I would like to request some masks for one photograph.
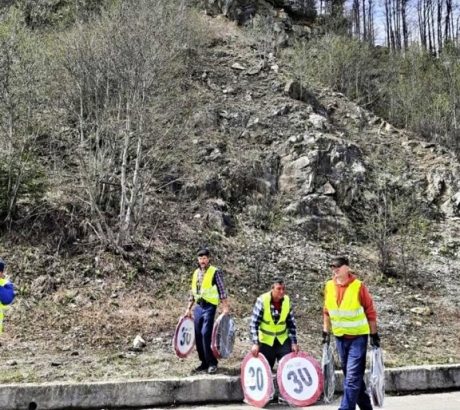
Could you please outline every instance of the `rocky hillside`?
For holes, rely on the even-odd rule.
[[[321,308],[322,286],[329,276],[328,259],[335,254],[348,254],[358,275],[366,281],[376,301],[387,365],[460,362],[458,338],[460,305],[459,289],[460,171],[458,160],[447,150],[394,127],[334,91],[298,83],[292,74],[291,49],[267,42],[255,26],[242,27],[224,17],[201,15],[200,20],[210,35],[205,49],[196,51],[196,65],[183,91],[193,107],[186,121],[193,133],[171,152],[170,168],[156,190],[146,200],[150,214],[143,227],[144,236],[121,256],[85,241],[75,244],[75,249],[64,253],[47,246],[46,238],[31,245],[24,234],[7,236],[0,246],[19,291],[18,299],[8,313],[3,341],[5,359],[1,365],[2,381],[45,381],[63,379],[113,378],[187,373],[193,363],[180,361],[173,356],[170,345],[175,323],[184,309],[196,249],[205,243],[211,248],[215,262],[223,268],[239,329],[235,356],[224,371],[237,371],[239,360],[248,348],[248,319],[254,298],[267,288],[273,275],[283,276],[296,306],[302,348],[318,356],[320,352]],[[289,15],[273,13],[281,37],[288,39],[295,35]],[[128,351],[135,334],[142,334],[148,345],[142,353]]]

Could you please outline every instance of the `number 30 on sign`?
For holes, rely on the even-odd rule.
[[[177,356],[181,358],[187,357],[192,350],[195,344],[194,324],[193,320],[188,317],[182,317],[179,321],[175,331],[173,342],[173,346]]]
[[[241,382],[244,395],[244,400],[249,404],[256,407],[264,407],[269,401],[273,395],[274,389],[271,370],[268,362],[261,352],[257,357],[253,357],[252,353],[248,353],[243,360],[241,367]]]
[[[289,403],[295,406],[301,407],[308,406],[316,402],[319,398],[322,392],[323,386],[323,378],[320,365],[314,358],[303,352],[296,353],[291,353],[283,357],[279,364],[277,372],[277,379],[281,395]]]

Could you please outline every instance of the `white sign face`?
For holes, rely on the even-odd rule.
[[[302,352],[297,353],[299,354],[292,353],[284,357],[280,362],[277,373],[277,378],[281,395],[291,404],[302,407],[310,405],[317,401],[322,391],[323,383],[323,378],[321,372],[319,363],[313,358]]]
[[[241,368],[241,381],[245,399],[246,402],[257,407],[264,407],[268,402],[273,394],[274,390],[270,367],[265,357],[260,353],[256,358],[250,352],[244,359]]]
[[[180,319],[180,320],[176,328],[174,339],[174,348],[176,352],[177,356],[184,358],[190,353],[193,348],[195,344],[194,321],[190,318],[184,317]]]

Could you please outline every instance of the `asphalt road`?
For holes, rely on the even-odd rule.
[[[460,410],[460,390],[455,392],[428,394],[400,396],[386,396],[383,409],[388,410],[409,410],[413,409],[420,410]],[[213,405],[200,406],[176,407],[177,410],[233,410],[256,409],[246,404],[220,405]],[[326,410],[337,410],[339,402],[339,398],[331,404],[325,405],[320,403],[307,407],[303,409]],[[286,405],[279,405],[271,404],[265,408],[272,410],[286,410],[290,407]],[[158,410],[161,408],[149,409],[152,410]],[[172,406],[170,409],[174,409]]]

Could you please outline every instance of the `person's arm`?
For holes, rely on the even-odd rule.
[[[329,313],[327,308],[326,307],[326,303],[325,303],[327,296],[326,294],[327,292],[325,287],[324,292],[324,296],[323,315],[323,332],[326,333],[330,333],[331,331],[331,323]]]
[[[366,286],[362,283],[360,290],[359,296],[360,302],[363,307],[367,319],[369,324],[370,332],[370,345],[376,348],[380,347],[380,337],[378,333],[377,322],[377,315],[376,310],[374,306],[373,300]]]
[[[296,322],[294,314],[292,307],[286,319],[286,325],[288,330],[288,334],[291,341],[291,347],[292,351],[297,353],[299,351],[299,347],[297,341],[296,326]]]
[[[366,317],[369,323],[371,333],[377,333],[377,313],[374,306],[373,300],[366,286],[362,283],[360,290],[359,296],[360,302],[363,307]]]
[[[228,298],[224,298],[226,299],[221,299],[220,303],[222,307],[222,311],[224,314],[228,314],[230,309],[229,307],[229,303]]]
[[[323,332],[328,333],[332,332],[331,331],[331,322],[329,314],[327,310],[325,309],[324,308],[323,315]]]
[[[215,273],[213,281],[216,286],[218,290],[220,303],[221,303],[223,313],[226,314],[229,312],[229,305],[228,296],[226,292],[223,278],[223,274],[222,270],[218,269]]]
[[[193,294],[191,293],[189,297],[189,303],[186,310],[184,315],[187,317],[191,317],[192,315],[192,308],[195,302]]]
[[[323,345],[325,343],[329,344],[330,342],[330,335],[332,328],[330,317],[325,301],[326,301],[326,289],[325,287],[324,293],[324,297],[323,316],[323,324],[322,337],[322,341]]]
[[[259,328],[260,323],[263,317],[263,306],[262,299],[258,298],[253,308],[250,325],[250,332],[251,338],[253,345],[251,351],[255,357],[259,352],[259,338],[258,334]]]
[[[378,333],[377,326],[377,322],[375,321],[367,321],[369,322],[370,332],[371,334],[375,334]]]

